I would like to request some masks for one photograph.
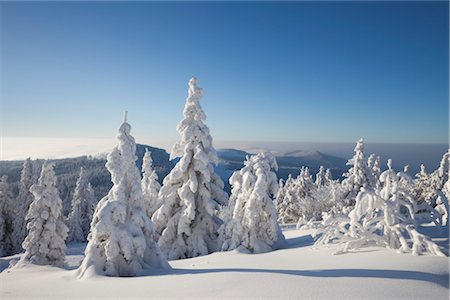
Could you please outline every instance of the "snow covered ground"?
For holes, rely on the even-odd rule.
[[[288,244],[285,249],[263,254],[243,254],[236,252],[223,252],[190,259],[171,261],[172,271],[131,278],[116,278],[97,276],[77,279],[75,270],[81,262],[85,244],[72,245],[67,248],[66,269],[56,267],[29,265],[11,270],[6,269],[11,259],[17,259],[20,255],[0,259],[0,299],[48,299],[111,298],[118,299],[131,298],[148,299],[152,298],[169,299],[215,299],[219,298],[238,299],[312,299],[449,299],[449,257],[415,256],[407,254],[399,254],[392,250],[373,247],[342,255],[332,255],[334,249],[323,246],[314,247],[310,230],[300,230],[284,229]],[[424,228],[429,235],[448,251],[448,231],[437,232],[434,228]]]

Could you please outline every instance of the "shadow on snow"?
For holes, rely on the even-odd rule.
[[[448,275],[439,275],[417,271],[394,270],[382,269],[340,269],[318,270],[294,270],[272,269],[231,268],[222,268],[218,269],[173,269],[164,274],[160,273],[158,275],[182,275],[205,274],[228,272],[247,273],[265,273],[295,276],[333,278],[371,278],[394,279],[414,280],[427,282],[435,284],[445,288],[449,288],[449,279]]]

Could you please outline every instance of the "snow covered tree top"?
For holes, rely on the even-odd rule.
[[[343,185],[347,187],[347,189],[355,195],[359,192],[362,187],[366,188],[376,188],[372,185],[374,185],[375,181],[373,177],[374,175],[370,169],[365,157],[364,148],[364,141],[362,138],[358,140],[354,150],[354,155],[347,163],[347,165],[352,167],[347,172],[343,174],[345,178],[343,181]],[[371,159],[374,161],[376,159]]]
[[[151,151],[148,150],[148,148],[146,148],[145,151],[143,158],[142,169],[142,173],[147,173],[151,174],[153,171],[153,166],[152,168],[153,161],[151,155]]]
[[[194,77],[189,80],[188,100],[191,101],[199,101],[203,95],[203,89],[198,87],[197,86],[197,78]]]
[[[56,184],[56,177],[54,171],[54,164],[53,162],[45,161],[43,165],[42,166],[41,176],[40,176],[38,181],[39,185],[46,186],[46,187],[51,186],[55,186]]]
[[[171,153],[171,159],[183,156],[186,147],[188,148],[196,146],[200,142],[204,149],[211,149],[208,154],[208,158],[214,163],[218,162],[217,154],[212,147],[212,139],[209,133],[209,128],[203,123],[206,119],[206,115],[202,109],[199,102],[203,95],[203,90],[197,86],[197,80],[194,76],[189,82],[188,96],[185,105],[183,114],[185,118],[177,125],[177,131],[181,134],[181,139],[174,146]]]

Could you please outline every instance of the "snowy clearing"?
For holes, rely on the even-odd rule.
[[[3,271],[0,275],[0,299],[47,299],[110,298],[120,299],[127,298],[184,298],[209,298],[246,299],[250,298],[281,299],[294,298],[311,299],[418,299],[449,299],[449,257],[415,256],[408,254],[399,254],[392,250],[375,247],[365,248],[355,252],[339,255],[332,255],[333,247],[314,246],[311,236],[312,230],[284,230],[288,246],[284,249],[262,254],[242,254],[235,251],[217,253],[189,259],[170,261],[173,270],[141,277],[117,278],[93,275],[77,280],[76,269],[82,260],[85,244],[68,245],[66,260],[68,270],[49,266],[28,265],[11,270],[5,269],[11,259],[18,259],[20,255],[0,258],[0,267]],[[448,239],[441,238],[448,235],[448,231],[443,231],[439,234],[427,227],[427,231],[439,240],[439,244],[448,246]]]

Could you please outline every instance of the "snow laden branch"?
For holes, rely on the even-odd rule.
[[[179,124],[177,129],[180,134],[180,141],[175,144],[171,153],[171,158],[180,157],[179,161],[164,180],[159,196],[163,204],[154,214],[152,219],[155,223],[160,236],[158,244],[169,259],[189,258],[208,254],[218,250],[218,235],[217,230],[222,221],[216,216],[219,206],[227,203],[227,194],[223,191],[224,183],[214,171],[214,167],[218,162],[218,156],[212,144],[212,139],[208,128],[205,124],[206,116],[201,107],[199,102],[203,94],[202,88],[197,87],[197,78],[192,78],[189,82],[189,88],[184,111],[184,118]]]
[[[403,190],[401,180],[411,180],[401,172],[396,174],[392,169],[392,161],[388,160],[388,169],[380,175],[380,189],[373,190],[362,187],[356,198],[355,206],[346,217],[341,215],[326,218],[323,223],[323,228],[318,230],[315,235],[319,237],[316,244],[337,243],[343,245],[337,253],[343,253],[366,246],[375,245],[397,250],[402,253],[411,253],[415,255],[426,253],[434,255],[444,256],[437,245],[428,237],[421,234],[415,229],[415,220],[416,202],[408,190]]]
[[[80,277],[86,276],[86,274],[93,273],[111,276],[135,276],[150,268],[170,268],[164,256],[154,241],[154,226],[147,214],[144,205],[144,199],[141,187],[140,173],[136,165],[136,146],[134,138],[130,135],[131,125],[125,122],[120,126],[117,138],[117,146],[108,154],[106,166],[111,175],[113,185],[107,196],[99,201],[93,219],[85,253],[85,257],[78,271]]]
[[[222,248],[224,251],[237,249],[244,252],[257,253],[267,252],[282,246],[285,240],[277,222],[277,213],[273,202],[272,197],[277,194],[278,184],[276,175],[273,170],[277,170],[277,164],[274,156],[270,153],[261,153],[252,156],[245,161],[244,166],[241,170],[234,172],[230,180],[232,187],[232,194],[230,198],[229,204],[224,213],[224,225],[222,225],[220,230],[223,243]]]

